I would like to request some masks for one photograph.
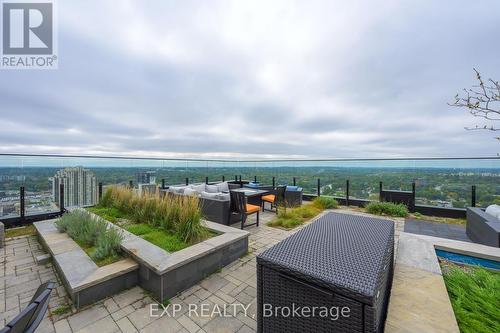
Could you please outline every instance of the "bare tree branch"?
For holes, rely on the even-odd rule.
[[[479,117],[492,122],[500,121],[500,83],[491,79],[488,80],[486,85],[478,70],[474,69],[474,71],[479,84],[468,89],[463,88],[463,95],[457,94],[456,93],[454,102],[448,104],[451,106],[468,109],[470,114],[475,117]],[[489,125],[476,125],[472,127],[465,127],[466,130],[479,130],[500,131],[500,127],[495,124]],[[500,136],[495,138],[500,141]]]

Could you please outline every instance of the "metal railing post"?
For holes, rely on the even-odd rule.
[[[346,183],[346,206],[349,206],[349,181],[347,178]]]
[[[276,187],[275,184],[276,186],[275,182],[275,178],[273,175],[272,180],[272,185],[273,189]]]
[[[222,182],[225,182],[225,176],[223,174],[222,178]]]
[[[293,186],[296,186],[296,177],[293,177]]]
[[[26,187],[22,186],[20,188],[20,216],[23,220],[25,216],[25,188]]]
[[[382,195],[383,187],[383,183],[381,180],[379,183],[379,201],[382,202]]]
[[[476,207],[476,186],[474,185],[472,185],[471,192],[471,205],[472,207]]]
[[[185,185],[189,185],[189,179],[187,176],[185,179]]]
[[[60,184],[59,193],[59,205],[61,215],[65,210],[64,203],[64,184],[62,183]]]
[[[165,189],[165,179],[163,178],[161,182],[162,186],[161,184],[162,189]]]
[[[321,187],[320,182],[320,178],[318,178],[317,181],[317,196],[319,197],[321,194],[321,192],[320,185]]]
[[[205,183],[208,184],[208,176],[206,176],[205,179]]]
[[[415,212],[416,198],[416,184],[414,180],[412,183],[412,203],[411,212]]]
[[[103,186],[102,182],[99,182],[98,185],[98,201],[99,203],[102,199],[103,191]]]
[[[133,187],[133,182],[131,179],[129,182],[129,188],[132,189]]]
[[[257,183],[257,176],[254,176],[254,183]]]

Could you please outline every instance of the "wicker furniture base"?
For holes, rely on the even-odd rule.
[[[258,332],[383,332],[392,280],[394,248],[394,225],[392,221],[335,213],[328,213],[315,222],[269,249],[257,257],[257,282]]]

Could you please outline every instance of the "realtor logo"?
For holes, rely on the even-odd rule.
[[[2,3],[2,59],[1,64],[3,69],[57,68],[57,56],[55,55],[54,20],[54,5],[51,1],[37,2],[26,2],[6,1]]]

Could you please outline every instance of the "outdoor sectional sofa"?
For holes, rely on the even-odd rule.
[[[197,195],[200,199],[200,205],[202,214],[204,218],[210,221],[225,225],[229,225],[240,221],[241,217],[232,213],[231,201],[229,191],[232,189],[241,188],[240,184],[228,182],[206,184],[200,183],[185,185],[177,185],[169,186],[167,192],[172,195]],[[289,206],[300,206],[302,203],[302,188],[295,186],[287,186],[285,193],[285,200]],[[259,189],[274,191],[272,186],[259,186]],[[252,187],[246,184],[245,187]]]
[[[485,211],[480,208],[472,207],[467,208],[467,216],[466,235],[473,241],[485,245],[496,247],[500,247],[500,207],[496,205],[491,205]]]
[[[228,182],[222,182],[224,183],[212,184],[196,184],[169,186],[168,193],[175,195],[197,195],[200,200],[201,211],[204,218],[210,221],[225,225],[229,225],[233,222],[237,222],[237,218],[232,216],[231,211],[231,204],[229,190],[240,187],[240,184],[232,184]]]

